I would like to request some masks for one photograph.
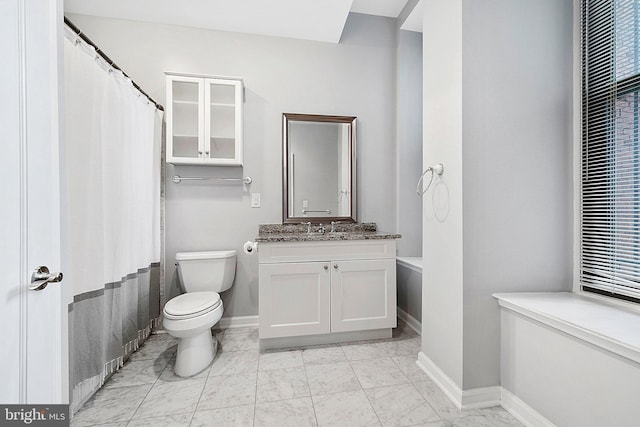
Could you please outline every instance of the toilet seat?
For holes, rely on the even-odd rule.
[[[219,307],[222,303],[219,293],[213,292],[193,292],[183,294],[173,298],[166,303],[163,312],[165,318],[173,320],[189,319],[203,315]]]

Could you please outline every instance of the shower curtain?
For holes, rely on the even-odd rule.
[[[65,82],[65,147],[61,155],[63,175],[63,229],[65,261],[65,286],[69,287],[72,300],[68,301],[69,361],[71,410],[75,412],[127,358],[149,334],[159,317],[160,245],[160,185],[162,112],[146,99],[120,71],[113,70],[96,54],[95,49],[81,40],[67,26],[64,41]]]

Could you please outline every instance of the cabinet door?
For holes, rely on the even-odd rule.
[[[204,98],[203,79],[179,76],[167,76],[167,152],[167,162],[177,164],[202,164],[204,149],[204,130],[201,111],[204,104]]]
[[[331,268],[331,332],[337,332],[388,328],[396,326],[396,264],[395,259],[379,259],[377,260],[333,261]]]
[[[329,262],[310,262],[301,263],[259,264],[259,338],[268,338],[329,333],[330,329],[330,281]]]
[[[242,84],[241,80],[205,79],[205,109],[204,120],[205,136],[204,140],[205,146],[205,163],[221,165],[242,165]]]

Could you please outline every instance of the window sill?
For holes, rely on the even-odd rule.
[[[564,292],[554,293],[501,293],[492,295],[497,299],[500,306],[582,340],[640,364],[640,310],[633,310],[580,294]]]

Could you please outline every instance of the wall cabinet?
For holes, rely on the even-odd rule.
[[[394,240],[372,241],[260,243],[259,255],[259,334],[261,339],[358,331],[391,328],[396,326],[396,269]]]
[[[167,72],[166,79],[167,160],[168,163],[183,165],[203,165],[236,166],[242,165],[243,150],[242,119],[243,83],[240,79],[171,74]]]

